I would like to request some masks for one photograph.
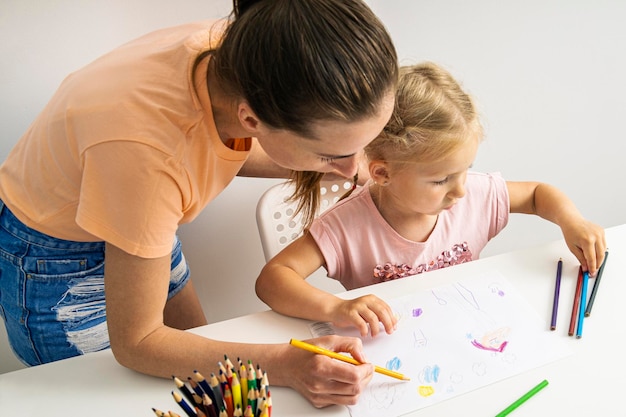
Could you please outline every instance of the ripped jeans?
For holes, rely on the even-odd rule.
[[[18,220],[0,200],[0,314],[4,319],[9,341],[16,356],[27,365],[36,365],[109,348],[109,341],[106,320],[104,288],[104,242],[75,242],[54,238],[31,229]],[[189,269],[182,253],[180,241],[176,238],[173,245],[170,283],[168,299],[183,288],[189,277]]]

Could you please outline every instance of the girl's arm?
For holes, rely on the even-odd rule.
[[[579,261],[584,271],[588,271],[594,277],[603,261],[606,248],[606,242],[603,228],[585,219],[578,210],[574,204],[565,194],[555,187],[547,184],[535,182],[507,182],[510,201],[510,213],[518,213],[535,214],[557,225],[561,228],[567,246]]]
[[[334,295],[321,290],[307,283],[305,279],[324,265],[324,258],[315,241],[310,234],[306,233],[293,242],[268,262],[261,272],[256,283],[256,290],[258,297],[274,310],[282,314],[312,320],[329,321],[339,326],[345,326],[352,325],[358,328],[362,335],[367,335],[371,330],[372,336],[378,335],[380,322],[388,333],[393,333],[397,320],[390,308],[384,301],[373,295],[368,295],[352,300],[344,300]]]
[[[210,339],[169,326],[187,327],[205,323],[204,317],[190,283],[183,290],[167,301],[170,270],[170,256],[154,259],[144,259],[129,254],[112,245],[106,244],[105,277],[107,322],[112,352],[121,365],[143,373],[169,378],[173,375],[186,376],[196,369],[205,375],[209,375],[214,367],[225,355],[250,359],[262,365],[275,385],[293,387],[318,408],[333,404],[347,405],[356,403],[359,395],[372,377],[373,367],[368,364],[356,366],[331,359],[322,355],[316,355],[291,346],[287,343],[277,344],[249,344],[225,342]],[[310,342],[335,351],[348,352],[360,362],[364,362],[361,341],[356,338],[332,336],[314,339]]]

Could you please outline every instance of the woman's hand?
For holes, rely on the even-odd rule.
[[[320,408],[335,404],[342,405],[354,405],[373,375],[373,365],[365,363],[357,366],[330,358],[326,356],[312,353],[289,345],[286,356],[285,364],[291,370],[293,377],[290,386],[302,395],[316,407]],[[361,340],[357,338],[337,336],[326,336],[308,340],[306,342],[334,351],[347,353],[360,362],[366,362],[362,352],[362,345]]]

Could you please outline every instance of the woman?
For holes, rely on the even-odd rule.
[[[199,22],[156,31],[122,46],[67,77],[51,100],[17,144],[0,169],[0,251],[0,304],[12,347],[23,362],[34,365],[110,347],[119,363],[140,372],[167,377],[216,363],[223,356],[254,358],[272,375],[272,384],[292,386],[317,406],[354,403],[373,372],[370,365],[354,366],[335,362],[284,345],[252,345],[215,341],[180,330],[206,324],[176,235],[177,225],[189,222],[238,174],[262,176],[290,170],[355,175],[359,151],[380,132],[391,114],[397,73],[396,50],[382,24],[362,1],[353,0],[266,0],[262,1],[235,1],[232,20],[225,22]],[[360,341],[349,338],[326,338],[315,342],[331,349],[346,351],[362,361]],[[311,176],[299,175],[297,180],[308,188]]]

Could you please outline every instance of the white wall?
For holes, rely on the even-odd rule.
[[[568,0],[509,2],[482,0],[372,0],[368,2],[386,23],[396,43],[402,63],[409,64],[427,59],[445,64],[477,99],[483,112],[487,135],[473,168],[479,171],[499,171],[510,180],[538,180],[553,183],[569,194],[585,216],[606,227],[626,223],[626,200],[621,194],[626,176],[620,168],[625,150],[622,120],[626,113],[626,57],[623,50],[626,43],[626,2],[619,0]],[[0,159],[4,157],[56,89],[63,77],[106,51],[149,30],[200,18],[224,16],[230,11],[230,0],[187,0],[181,3],[162,0],[81,0],[2,0],[0,7],[0,120]],[[194,223],[183,227],[180,234],[209,322],[217,321],[266,308],[254,295],[253,283],[264,262],[254,216],[255,203],[263,191],[277,180],[237,178],[205,211]],[[557,227],[527,216],[514,216],[508,228],[490,244],[483,257],[560,238]],[[0,340],[0,373],[19,368],[4,340]]]

